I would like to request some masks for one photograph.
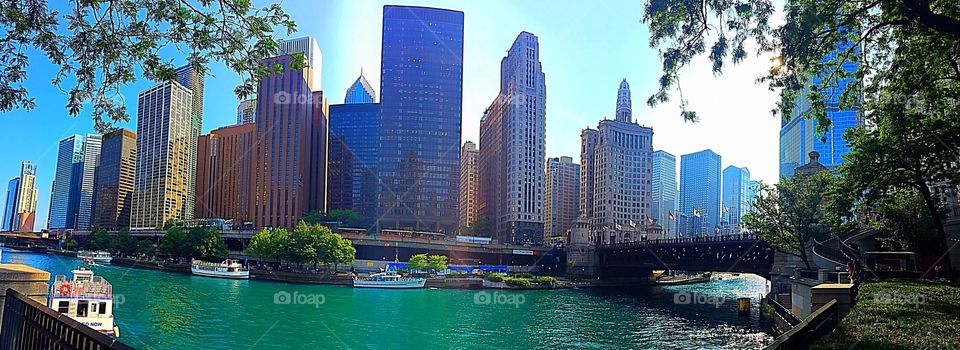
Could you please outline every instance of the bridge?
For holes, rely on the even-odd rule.
[[[765,242],[752,235],[722,235],[717,236],[654,240],[603,245],[596,247],[598,273],[601,278],[623,278],[649,276],[651,270],[709,271],[724,272],[750,273],[768,277],[773,269],[776,251]]]

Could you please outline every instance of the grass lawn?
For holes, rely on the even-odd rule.
[[[815,349],[960,349],[960,287],[913,280],[901,280],[897,281],[872,282],[863,284],[855,306],[834,331],[813,345]]]

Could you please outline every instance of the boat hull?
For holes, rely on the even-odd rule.
[[[205,277],[209,277],[229,279],[249,279],[249,271],[244,271],[229,273],[231,272],[222,272],[212,271],[197,269],[192,269],[191,271],[193,275]]]
[[[371,288],[394,289],[410,289],[423,288],[427,279],[419,278],[418,279],[394,281],[354,280],[353,285],[356,288]]]

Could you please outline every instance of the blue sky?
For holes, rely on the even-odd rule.
[[[309,35],[316,38],[323,54],[322,87],[328,94],[330,103],[341,103],[346,89],[362,71],[379,94],[380,35],[382,7],[386,4],[420,5],[455,9],[465,12],[463,104],[463,140],[478,141],[479,120],[485,107],[495,98],[499,89],[499,63],[520,30],[538,35],[547,90],[547,157],[566,155],[579,159],[579,131],[613,115],[618,84],[625,77],[632,87],[634,120],[654,128],[654,147],[678,155],[711,148],[722,156],[723,165],[748,166],[753,178],[775,183],[777,174],[779,120],[769,114],[777,95],[753,81],[769,66],[769,58],[752,56],[739,66],[728,68],[723,76],[714,77],[706,58],[699,58],[681,73],[681,83],[691,108],[699,112],[702,122],[695,124],[682,122],[676,100],[652,109],[645,104],[646,98],[655,91],[661,65],[656,50],[649,47],[647,27],[641,22],[643,1],[505,1],[423,1],[389,2],[366,0],[336,1],[285,0],[281,4],[297,23],[299,31],[290,37]],[[18,175],[20,162],[30,160],[38,165],[38,187],[37,228],[45,228],[59,140],[71,135],[93,133],[89,108],[75,118],[66,114],[66,95],[49,84],[57,71],[42,54],[32,52],[26,87],[36,99],[37,109],[0,112],[0,178],[3,182]],[[234,123],[238,101],[232,90],[241,78],[217,61],[206,79],[203,132]],[[137,94],[155,83],[143,79],[122,89],[128,110],[135,114]],[[179,65],[184,55],[171,48],[164,52]],[[131,115],[131,121],[120,125],[135,130],[136,115]],[[263,6],[267,1],[254,1]]]

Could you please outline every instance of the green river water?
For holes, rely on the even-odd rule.
[[[242,281],[197,277],[184,274],[106,265],[91,268],[113,284],[116,305],[114,312],[123,343],[142,349],[584,349],[755,349],[771,342],[773,337],[762,331],[758,318],[758,298],[766,289],[766,280],[753,275],[729,276],[706,283],[686,286],[525,291],[483,291],[427,289],[405,290],[355,289],[343,286],[290,284],[255,280]],[[82,263],[71,257],[3,250],[2,262],[24,264],[58,274],[67,274]],[[738,297],[753,297],[752,316],[738,316],[735,305]]]

